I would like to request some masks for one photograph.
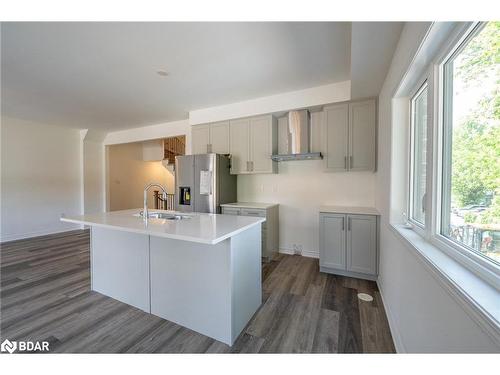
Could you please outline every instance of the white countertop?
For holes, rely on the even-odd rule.
[[[236,203],[221,204],[222,207],[244,208],[265,209],[270,208],[279,205],[275,203],[268,203],[248,202],[234,202]]]
[[[320,213],[337,213],[354,214],[377,215],[381,215],[375,208],[371,207],[366,207],[346,206],[320,206]]]
[[[178,213],[190,217],[189,219],[177,220],[157,219],[149,218],[147,225],[142,218],[134,215],[139,213],[142,209],[135,209],[102,213],[90,214],[68,217],[61,217],[61,221],[119,230],[175,239],[207,244],[216,244],[239,233],[251,227],[259,224],[265,221],[265,218],[201,213]],[[162,212],[173,213],[173,211],[153,210],[149,212]]]

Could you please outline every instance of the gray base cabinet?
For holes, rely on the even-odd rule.
[[[320,270],[324,272],[375,280],[378,273],[378,217],[374,215],[331,213],[320,213]]]
[[[254,216],[266,218],[266,222],[262,223],[262,257],[266,261],[270,261],[277,255],[279,248],[279,207],[277,204],[273,205],[265,205],[257,204],[257,207],[251,204],[246,206],[242,203],[237,203],[233,204],[227,204],[221,205],[222,210],[222,214],[246,216]]]

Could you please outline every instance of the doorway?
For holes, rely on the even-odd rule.
[[[163,200],[162,194],[157,190],[148,191],[148,207],[159,209],[173,209],[174,199],[175,179],[174,168],[176,155],[185,155],[185,135],[166,138],[121,144],[111,145],[106,147],[107,167],[106,177],[107,181],[107,211],[113,211],[138,208],[142,208],[144,187],[151,182],[155,182],[166,188],[168,194],[167,199]]]

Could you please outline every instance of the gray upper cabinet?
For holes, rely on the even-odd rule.
[[[230,143],[231,165],[231,174],[245,174],[250,173],[249,158],[249,129],[250,119],[239,119],[237,120],[232,120],[230,124]]]
[[[229,125],[229,121],[214,123],[210,125],[210,152],[222,154],[228,154],[230,153],[229,149],[230,137]]]
[[[324,140],[326,144],[324,148],[325,150],[325,159],[326,169],[333,171],[347,171],[348,139],[349,117],[349,104],[345,103],[346,104],[340,104],[325,108],[325,125],[324,132],[325,136]]]
[[[193,126],[191,131],[192,133],[192,154],[203,154],[208,152],[208,148],[210,143],[210,125],[196,125],[198,126]]]
[[[376,99],[348,103],[343,103],[330,106],[324,108],[324,133],[325,169],[332,172],[345,171],[374,171],[376,163]]]
[[[375,163],[376,157],[375,153],[376,137],[376,109],[375,100],[370,100],[366,101],[350,103],[349,108],[349,170],[354,171],[371,171],[375,170]]]
[[[263,116],[250,119],[250,129],[249,133],[250,137],[250,157],[252,173],[273,173],[277,171],[277,163],[271,159],[272,155],[277,152],[277,120],[272,116]]]
[[[192,127],[192,154],[216,153],[225,154],[229,154],[229,121],[224,121],[215,123],[202,125],[197,125]]]
[[[238,174],[277,173],[277,168],[276,163],[271,159],[271,155],[277,152],[277,120],[271,115],[261,116],[243,119],[231,120],[230,127],[230,139],[229,146],[232,159],[232,163],[231,174]]]

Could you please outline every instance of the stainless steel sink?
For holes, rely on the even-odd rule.
[[[153,218],[171,220],[179,220],[190,219],[190,217],[189,216],[177,214],[161,213],[160,212],[156,213],[153,212],[148,214],[148,218]]]
[[[179,220],[190,219],[191,217],[187,215],[183,215],[175,213],[157,212],[149,212],[148,215],[148,219],[156,219],[175,220]],[[143,216],[143,212],[142,210],[139,214],[135,214],[134,216],[138,216],[142,217]]]

